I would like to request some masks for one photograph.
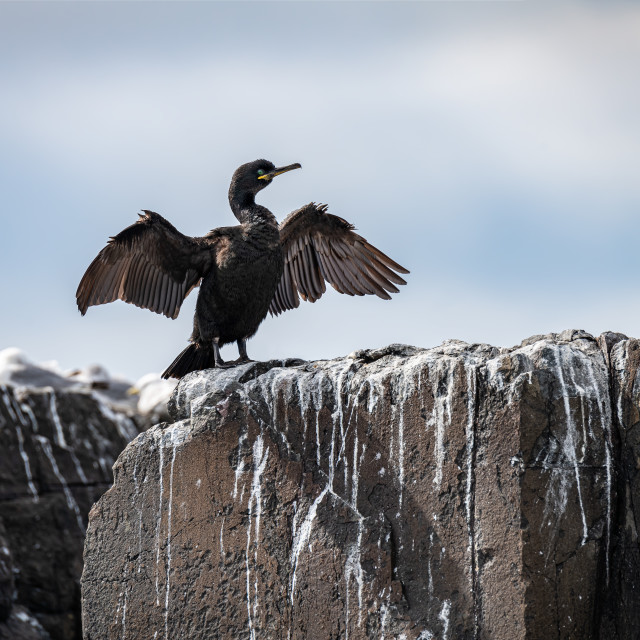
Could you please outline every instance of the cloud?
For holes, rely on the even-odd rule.
[[[5,223],[0,284],[16,311],[0,320],[4,336],[36,359],[62,358],[46,350],[53,334],[73,366],[80,364],[88,344],[113,371],[133,350],[153,366],[128,372],[133,378],[175,356],[190,331],[190,306],[174,324],[122,305],[97,309],[81,320],[73,308],[73,289],[83,270],[109,236],[134,221],[137,208],[156,208],[187,234],[234,222],[225,199],[231,172],[241,162],[260,157],[304,166],[261,194],[261,201],[280,216],[310,200],[328,202],[331,210],[355,222],[364,236],[413,270],[407,287],[389,303],[333,296],[265,324],[249,347],[257,357],[338,355],[362,346],[400,340],[429,346],[449,337],[509,344],[529,334],[577,324],[591,331],[623,327],[634,311],[624,303],[635,280],[640,189],[636,175],[640,152],[640,88],[636,80],[640,54],[640,9],[632,5],[542,7],[523,3],[480,3],[460,9],[452,3],[310,3],[274,3],[257,16],[254,3],[190,3],[183,9],[169,2],[156,14],[141,4],[98,3],[94,8],[64,3],[50,9],[0,7],[3,12],[31,11],[29,39],[19,37],[5,25],[0,51],[22,51],[1,73],[3,100],[0,104],[0,175]]]
[[[592,206],[568,208],[567,216],[583,219],[607,203],[616,205],[611,214],[622,219],[633,214],[622,204],[639,194],[635,170],[640,152],[639,87],[635,79],[636,67],[628,61],[640,59],[640,42],[634,35],[640,27],[640,10],[627,8],[609,12],[577,8],[543,12],[533,21],[484,21],[473,33],[467,28],[432,41],[415,37],[390,49],[365,41],[367,53],[344,59],[327,47],[326,56],[293,56],[263,70],[255,65],[260,53],[249,42],[241,56],[223,57],[217,49],[186,59],[114,56],[113,60],[62,68],[37,78],[25,91],[10,91],[4,118],[12,123],[4,138],[48,159],[53,171],[64,169],[93,182],[118,165],[143,177],[161,174],[187,184],[206,179],[207,172],[230,174],[231,167],[265,150],[294,157],[302,150],[327,168],[338,158],[349,172],[331,176],[337,188],[370,179],[371,161],[383,162],[387,180],[426,176],[431,187],[450,200],[462,174],[470,185],[498,189],[515,185],[536,198],[557,198],[568,206],[576,199]]]

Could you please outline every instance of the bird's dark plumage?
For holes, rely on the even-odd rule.
[[[120,300],[175,318],[183,301],[193,288],[200,285],[191,343],[164,372],[163,377],[181,377],[189,372],[224,364],[218,348],[227,343],[237,341],[240,354],[239,362],[247,361],[246,340],[255,334],[268,311],[275,315],[299,306],[300,299],[316,302],[326,290],[325,280],[338,291],[350,295],[374,294],[384,299],[406,281],[397,274],[409,272],[356,233],[352,225],[340,217],[327,213],[326,205],[309,204],[291,213],[280,225],[269,210],[255,203],[255,195],[278,175],[301,166],[297,164],[279,168],[263,159],[240,166],[233,175],[229,192],[230,207],[241,225],[216,229],[201,238],[184,236],[159,214],[146,210],[138,221],[112,238],[90,265],[79,284],[76,295],[78,307],[84,316],[89,306]]]
[[[311,203],[289,214],[280,226],[280,241],[285,259],[284,273],[269,309],[274,315],[299,306],[299,294],[303,299],[314,303],[326,290],[325,281],[329,282],[338,292],[354,295],[374,294],[384,299],[390,299],[388,292],[399,292],[393,283],[402,285],[407,283],[394,270],[404,273],[408,271],[370,244],[365,239],[353,232],[354,226],[338,216],[327,213],[327,206]]]
[[[202,238],[191,238],[180,233],[159,214],[145,210],[139,221],[110,239],[88,268],[77,290],[77,304],[83,316],[89,307],[120,299],[172,318],[176,318],[183,300],[210,268],[214,258],[209,244]]]

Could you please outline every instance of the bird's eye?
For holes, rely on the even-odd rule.
[[[258,169],[257,172],[258,176],[261,176],[265,174],[266,172],[262,169]]]

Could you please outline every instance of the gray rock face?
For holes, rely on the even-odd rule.
[[[640,342],[613,333],[596,339],[581,331],[528,339],[519,348],[501,349],[452,341],[430,351],[397,345],[332,361],[255,363],[228,370],[191,373],[176,389],[170,408],[174,421],[141,433],[115,463],[115,483],[90,512],[83,577],[83,623],[85,640],[113,638],[294,638],[517,639],[604,638],[616,640],[637,638],[640,627],[640,564],[636,524],[640,493],[640,389],[637,382]]]
[[[122,449],[139,431],[129,418],[114,412],[89,394],[59,389],[27,389],[0,385],[0,549],[0,640],[68,640],[81,637],[79,578],[82,570],[82,552],[88,511],[97,498],[110,486],[112,479],[111,466]]]

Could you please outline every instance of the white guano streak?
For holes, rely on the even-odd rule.
[[[623,344],[623,359],[624,365],[620,371],[619,391],[616,406],[618,423],[621,429],[627,428],[624,422],[623,401],[623,392],[625,381],[625,372],[628,361],[628,341]],[[608,518],[608,528],[610,525],[610,495],[612,478],[611,477],[611,455],[609,450],[607,450],[607,481],[609,489]],[[607,538],[607,586],[609,578],[609,564],[608,566],[609,556],[608,552],[609,546],[609,538]],[[612,434],[609,433],[609,440]]]
[[[611,421],[611,412],[607,410],[607,406],[604,401],[594,371],[592,362],[587,360],[588,365],[587,370],[595,393],[599,411],[602,429],[605,436],[605,459],[606,471],[607,493],[607,522],[605,548],[606,580],[606,584],[608,587],[610,570],[609,565],[609,553],[611,530],[611,511],[612,489],[611,448],[611,434],[609,426]]]
[[[301,377],[298,377],[296,385],[298,394],[298,398],[300,409],[303,428],[302,439],[303,451],[307,452],[306,451],[306,437],[308,428],[308,424],[306,418],[306,408],[308,404],[305,397],[304,388],[303,382]]]
[[[128,418],[123,414],[112,410],[107,404],[96,398],[98,408],[101,414],[110,421],[114,423],[119,434],[127,443],[134,439],[137,435],[137,431],[132,420]]]
[[[337,408],[339,421],[341,441],[341,445],[336,466],[342,458],[343,462],[344,482],[345,492],[347,487],[348,469],[348,465],[343,457],[344,452],[346,445],[346,438],[350,423],[348,419],[346,430],[344,424],[344,413],[343,400],[344,376],[348,373],[351,363],[349,363],[340,373],[337,383],[338,408]],[[349,398],[347,395],[347,405],[346,409],[348,412],[349,406]]]
[[[29,459],[24,448],[24,439],[21,428],[20,426],[16,424],[16,432],[18,440],[19,451],[24,464],[28,487],[33,499],[34,503],[39,502],[39,497],[33,479],[31,471]]]
[[[55,441],[58,446],[68,451],[80,480],[86,484],[89,482],[76,455],[72,447],[67,444],[65,439],[63,426],[57,409],[57,404],[55,391],[53,389],[50,391],[49,402],[51,415],[55,428]]]
[[[139,521],[138,532],[138,545],[137,568],[137,573],[141,573],[142,549],[142,516],[143,510],[141,505],[138,509],[138,517]],[[133,473],[134,481],[134,503],[137,503],[139,493],[138,470],[141,446],[137,446],[136,456]]]
[[[449,626],[450,622],[449,617],[450,613],[451,605],[450,601],[445,600],[442,607],[439,617],[443,624],[442,640],[446,640],[448,635]]]
[[[441,485],[445,452],[444,443],[445,421],[445,411],[449,427],[452,421],[452,398],[455,366],[455,362],[448,358],[445,360],[439,360],[436,370],[435,385],[433,388],[434,404],[433,410],[436,429],[435,458],[436,456],[436,470],[434,478],[434,483],[439,489]],[[438,396],[438,392],[440,369],[440,361],[445,363],[444,372],[447,377],[447,392],[445,396]]]
[[[56,443],[59,447],[64,448],[68,448],[65,439],[62,425],[57,409],[57,407],[55,391],[52,389],[50,393],[50,410],[51,414],[56,430]]]
[[[58,446],[68,451],[80,480],[86,484],[89,482],[76,455],[72,447],[67,444],[65,439],[63,426],[58,412],[55,391],[52,389],[50,393],[50,411],[56,430],[56,436],[55,441]]]
[[[167,518],[167,561],[166,576],[165,599],[165,609],[164,613],[165,619],[165,640],[169,639],[168,632],[169,600],[170,590],[171,556],[171,536],[172,514],[172,499],[173,485],[174,465],[175,461],[177,445],[172,436],[173,444],[170,470],[169,491],[168,511]]]
[[[307,448],[307,433],[309,429],[309,416],[315,413],[316,451],[316,462],[320,466],[320,445],[319,422],[319,411],[323,407],[321,397],[322,395],[321,386],[318,382],[320,376],[313,374],[304,378],[300,375],[297,379],[296,387],[298,396],[298,400],[303,428],[302,441],[303,451],[306,452]]]
[[[53,454],[50,442],[44,436],[36,436],[43,450],[51,465],[53,471],[61,485],[69,508],[71,510],[75,513],[77,524],[84,536],[85,530],[79,507],[72,494],[65,479],[61,473]]]
[[[319,409],[316,413],[316,421],[315,419],[316,425],[316,462],[318,467],[320,467],[321,462],[320,439],[319,411]]]
[[[160,550],[160,531],[162,516],[163,484],[163,455],[162,432],[160,432],[159,443],[159,465],[158,469],[159,477],[159,487],[158,508],[156,520],[156,533],[155,537],[156,553],[155,585],[156,595],[156,605],[160,606],[159,585],[159,572]]]
[[[28,415],[30,420],[33,432],[36,433],[38,432],[38,426],[36,418],[29,404],[28,400],[26,400],[20,404],[20,406],[24,413]]]
[[[359,480],[359,472],[362,466],[364,460],[366,449],[366,443],[362,443],[362,450],[358,459],[358,455],[359,447],[357,429],[357,413],[356,415],[356,432],[354,444],[353,459],[352,481],[351,506],[354,511],[358,512],[358,502]]]
[[[555,344],[556,366],[559,380],[561,387],[563,402],[567,420],[567,431],[566,436],[562,444],[563,453],[573,466],[583,527],[583,533],[582,544],[584,545],[588,536],[588,531],[582,498],[580,477],[578,465],[575,438],[576,434],[576,430],[571,411],[568,390],[565,381],[562,369],[562,357],[560,351],[559,346]]]
[[[403,368],[401,376],[401,389],[402,393],[400,398],[400,402],[398,426],[398,463],[397,467],[398,471],[399,493],[398,502],[398,509],[402,510],[404,490],[404,481],[405,477],[404,462],[404,408],[409,398],[410,394],[408,390],[407,375],[407,369]],[[396,393],[396,402],[394,406],[393,412],[395,415],[398,397]]]
[[[6,387],[2,386],[0,388],[2,392],[2,398],[8,413],[14,423],[18,424],[18,418],[15,411],[11,405],[10,398],[10,393]]]
[[[244,460],[242,452],[243,445],[247,438],[247,433],[245,430],[240,436],[238,442],[238,459],[235,472],[234,487],[232,494],[232,498],[235,500],[237,496],[239,478],[244,471]]]
[[[33,480],[30,462],[24,446],[24,436],[19,422],[24,423],[23,419],[19,419],[11,404],[7,389],[2,386],[2,396],[4,404],[9,414],[12,418],[14,422],[20,455],[23,461],[28,488],[35,503],[39,502],[39,497]]]
[[[122,600],[122,618],[121,622],[122,632],[121,640],[126,640],[126,617],[128,602],[128,596],[129,590],[127,584],[128,564],[125,560],[125,567],[123,575],[123,590],[120,595],[119,600],[119,604]],[[120,607],[120,604],[117,605]]]
[[[474,425],[475,409],[476,383],[475,376],[475,365],[466,365],[467,399],[466,452],[466,477],[465,504],[468,534],[468,552],[470,561],[473,548],[473,536],[471,507],[472,497],[473,454],[475,443]],[[471,576],[471,581],[473,584],[473,576]]]
[[[337,379],[333,384],[335,394],[337,399],[335,409],[331,416],[332,422],[332,429],[329,468],[329,485],[332,492],[334,485],[335,471],[342,458],[346,437],[344,425],[344,414],[342,398],[344,383],[344,378],[351,367],[351,363],[343,367],[338,375]],[[340,428],[341,446],[336,458],[336,422]],[[346,489],[348,471],[345,463],[344,468],[344,483]]]
[[[84,472],[80,462],[75,453],[73,448],[69,447],[68,451],[74,465],[77,474],[80,479],[83,483],[88,484],[88,480]]]
[[[251,640],[255,640],[256,636],[253,621],[257,611],[258,600],[257,560],[259,545],[259,534],[262,505],[261,500],[261,487],[262,475],[266,467],[269,450],[264,451],[264,443],[262,435],[258,435],[253,445],[253,475],[251,492],[248,502],[248,517],[247,542],[245,559],[246,569],[246,589],[249,632]],[[251,547],[251,531],[253,516],[253,505],[256,509],[255,520],[254,565],[256,574],[254,580],[253,613],[252,610],[252,602],[249,558]]]
[[[310,507],[305,518],[302,523],[298,531],[295,530],[296,523],[294,518],[294,538],[292,546],[292,558],[291,563],[293,566],[293,571],[290,590],[290,601],[293,606],[294,600],[296,580],[296,576],[299,558],[303,546],[308,543],[312,531],[313,521],[315,520],[318,507],[329,490],[329,486],[325,486],[321,493],[319,494]]]
[[[356,544],[349,547],[346,560],[345,569],[345,587],[346,591],[345,604],[345,620],[346,638],[348,638],[349,626],[349,609],[350,605],[349,588],[352,576],[356,579],[358,598],[358,625],[360,628],[362,624],[363,602],[363,588],[364,578],[361,560],[362,548],[362,538],[364,527],[364,518],[360,517],[358,525],[358,535]]]

